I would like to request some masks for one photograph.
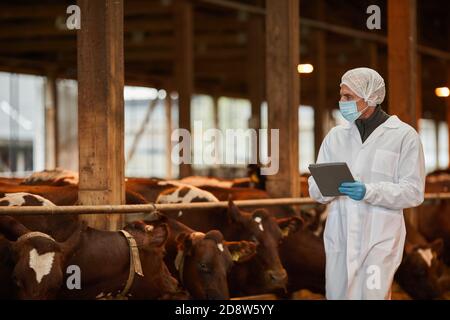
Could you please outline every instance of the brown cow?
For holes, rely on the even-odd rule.
[[[317,236],[305,226],[299,231],[294,233],[282,241],[279,247],[279,252],[281,260],[288,273],[288,292],[291,293],[301,289],[307,289],[316,293],[325,294],[325,252],[323,238]]]
[[[407,234],[403,258],[400,266],[396,274],[396,279],[402,288],[414,299],[431,299],[438,298],[449,288],[444,287],[441,281],[446,275],[445,270],[445,266],[441,258],[443,243],[442,239],[438,239],[430,243],[421,235],[419,231],[410,224],[408,220],[406,222]]]
[[[58,298],[65,299],[107,299],[111,298],[142,299],[184,299],[188,296],[179,288],[177,280],[171,276],[164,262],[164,247],[169,235],[168,225],[163,223],[150,229],[143,229],[133,224],[128,224],[124,229],[133,236],[137,244],[143,275],[135,274],[134,280],[125,296],[123,292],[128,279],[131,266],[130,253],[130,246],[124,235],[119,232],[101,231],[88,227],[81,235],[80,242],[67,265],[77,265],[81,271],[81,290],[70,290],[63,286]]]
[[[11,186],[6,186],[0,184],[0,206],[9,204],[6,202],[1,202],[1,199],[6,195],[17,194],[15,195],[26,194],[31,194],[24,198],[21,205],[26,206],[42,205],[46,200],[50,201],[54,205],[76,205],[78,198],[78,187],[69,185],[67,186],[29,186],[25,185]],[[64,241],[74,230],[74,222],[78,220],[78,215],[62,214],[56,215],[46,215],[20,216],[16,218],[31,230],[37,230],[49,234],[59,241]],[[131,191],[126,191],[126,200],[127,204],[146,204],[147,202],[143,197],[136,193]],[[20,201],[16,199],[15,201]]]
[[[234,295],[253,294],[268,292],[285,288],[287,280],[287,274],[281,263],[278,252],[278,246],[283,237],[283,230],[285,235],[297,229],[300,224],[301,218],[293,217],[283,220],[278,220],[265,210],[261,209],[250,212],[240,211],[230,200],[228,210],[217,209],[211,210],[201,210],[194,212],[187,211],[176,213],[170,212],[167,214],[192,228],[205,232],[212,229],[219,229],[223,234],[225,239],[235,241],[242,240],[258,242],[257,253],[255,258],[235,266],[232,271],[230,277],[230,290]],[[173,190],[174,193],[180,190]]]
[[[235,201],[239,200],[262,199],[268,199],[272,198],[266,191],[252,188],[235,187],[231,188],[226,188],[214,186],[204,186],[200,188],[212,194],[220,201],[226,201],[231,198]],[[289,206],[283,205],[274,206],[260,207],[265,209],[275,217],[279,218],[286,217],[295,216],[297,215],[293,209]]]
[[[78,173],[72,171],[66,170],[59,168],[49,170],[44,170],[39,172],[35,172],[21,182],[21,184],[26,185],[51,185],[55,186],[74,185],[78,185],[79,179]]]
[[[18,185],[23,182],[24,179],[22,178],[3,177],[0,177],[0,184],[17,185]]]
[[[244,262],[252,258],[256,252],[256,246],[254,243],[245,241],[233,242],[228,242],[224,241],[221,231],[214,230],[204,233],[195,231],[183,224],[173,219],[160,215],[156,215],[156,219],[148,220],[144,222],[135,222],[136,227],[140,225],[142,230],[149,226],[153,227],[163,223],[168,223],[170,230],[170,236],[166,244],[167,253],[165,259],[166,264],[171,272],[183,285],[188,291],[194,299],[229,299],[229,294],[227,280],[227,276],[234,262],[239,263]]]
[[[7,216],[0,216],[0,233],[4,234],[5,238],[0,238],[0,246],[2,248],[2,259],[4,263],[0,264],[0,281],[2,284],[1,298],[14,298],[31,300],[54,299],[59,291],[63,282],[64,265],[73,252],[79,240],[81,228],[78,228],[69,239],[62,243],[56,241],[47,234],[33,232],[11,217]]]
[[[442,240],[440,239],[430,243],[406,220],[407,236],[403,258],[401,265],[397,271],[396,278],[399,283],[406,292],[412,297],[418,299],[429,299],[439,297],[444,290],[449,287],[443,284],[448,279],[443,262],[440,258],[442,247]],[[290,291],[301,289],[308,289],[316,292],[323,293],[325,276],[325,255],[322,237],[315,237],[309,229],[312,225],[307,225],[308,230],[304,230],[296,233],[284,241],[280,247],[280,254],[282,261],[288,272]],[[323,230],[326,216],[326,210],[318,214],[319,217],[318,230]],[[297,274],[297,270],[302,272]]]

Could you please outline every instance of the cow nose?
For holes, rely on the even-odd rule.
[[[283,268],[279,270],[269,270],[268,273],[269,278],[273,283],[277,283],[284,282],[287,280],[287,273],[285,269]]]

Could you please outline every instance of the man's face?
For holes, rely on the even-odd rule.
[[[360,111],[366,108],[367,107],[367,103],[362,99],[355,94],[347,85],[343,84],[340,88],[340,101],[344,102],[349,101],[356,101],[358,111]]]

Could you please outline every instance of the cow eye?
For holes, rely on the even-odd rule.
[[[210,271],[210,270],[206,264],[204,263],[199,263],[199,267],[202,272],[204,272],[209,273]]]
[[[15,285],[19,288],[23,288],[23,284],[21,280],[16,277],[13,278]]]
[[[417,271],[416,269],[416,275],[419,276],[425,276],[426,274],[426,270],[422,269],[418,269]]]

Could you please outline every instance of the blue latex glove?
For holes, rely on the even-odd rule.
[[[366,191],[366,187],[365,187],[364,183],[360,182],[343,182],[338,189],[339,191],[340,192],[350,197],[351,199],[359,201],[363,199],[365,195]]]

